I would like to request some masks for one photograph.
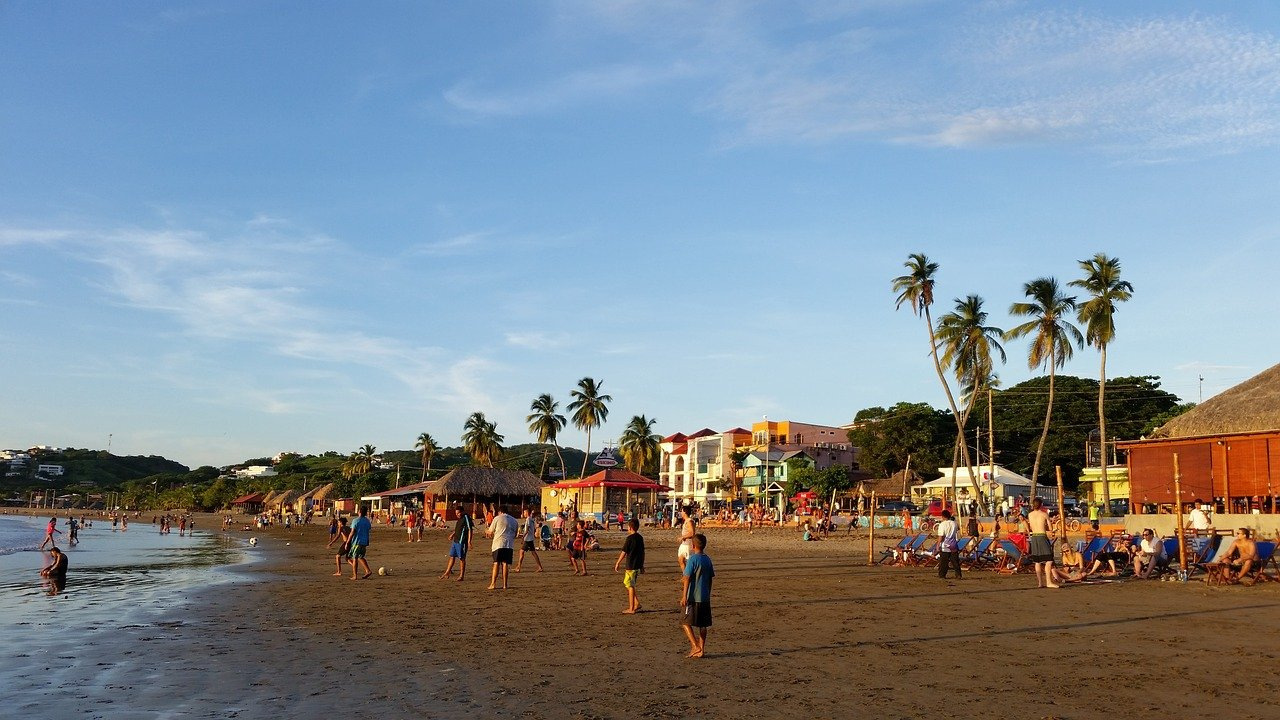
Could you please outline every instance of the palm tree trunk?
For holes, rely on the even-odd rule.
[[[565,466],[565,463],[561,449],[557,442],[553,442],[560,462],[561,470],[561,476],[560,481],[563,482],[567,480],[567,470]]]
[[[1106,344],[1101,342],[1099,346],[1101,360],[1099,393],[1097,406],[1099,420],[1100,444],[1100,477],[1102,488],[1104,511],[1109,514],[1110,510],[1110,500],[1108,474],[1108,466],[1105,413],[1104,408],[1106,373]]]
[[[966,424],[976,404],[976,400],[982,388],[982,383],[975,383],[975,385],[963,413],[960,424],[962,429]],[[977,476],[971,461],[966,459],[971,486],[974,493],[974,497],[981,505],[985,503],[985,499],[977,481]],[[962,434],[960,437],[961,446],[967,450],[967,438]]]
[[[970,479],[975,491],[979,492],[979,500],[982,500],[977,484],[964,435],[963,421],[961,417],[941,364],[936,343],[936,338],[930,312],[926,304],[924,310],[928,333],[931,353],[937,375],[946,395],[949,407],[957,424],[957,437],[962,453],[962,457],[970,475]],[[953,463],[953,475],[955,467]]]
[[[1054,399],[1055,377],[1055,368],[1054,355],[1052,347],[1049,354],[1049,389],[1048,402],[1041,436],[1037,448],[1036,457],[1034,462],[1032,475],[1031,496],[1028,500],[1029,502],[1036,497],[1038,474],[1043,450],[1050,425]]]
[[[586,429],[586,447],[582,469],[580,473],[580,477],[586,477],[586,471],[589,459],[589,454],[591,439],[591,428],[589,425]]]
[[[427,473],[429,461],[426,454],[424,453],[422,458],[424,463],[424,465],[420,480],[420,482],[425,482],[425,477]]]

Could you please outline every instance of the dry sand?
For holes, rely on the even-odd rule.
[[[262,560],[246,568],[243,582],[218,589],[218,597],[193,609],[180,641],[208,649],[215,661],[198,676],[187,715],[216,717],[217,689],[242,688],[247,701],[234,715],[310,717],[323,710],[355,709],[385,717],[733,718],[934,717],[1035,718],[1166,717],[1191,713],[1266,720],[1280,716],[1275,627],[1280,619],[1280,582],[1251,587],[1210,588],[1200,583],[1129,581],[1037,591],[1033,576],[970,572],[960,581],[940,581],[933,570],[867,566],[866,535],[802,544],[794,531],[708,530],[708,553],[715,563],[714,622],[704,660],[685,659],[688,646],[679,627],[675,531],[645,530],[648,569],[639,586],[643,612],[627,617],[621,575],[612,572],[623,534],[600,533],[604,551],[591,554],[589,577],[574,577],[564,553],[542,553],[545,573],[534,573],[530,557],[507,591],[490,592],[488,540],[477,535],[466,582],[438,581],[449,547],[443,530],[428,531],[422,543],[404,543],[404,530],[375,527],[369,555],[373,568],[391,567],[393,575],[358,581],[335,577],[324,524],[255,532]]]

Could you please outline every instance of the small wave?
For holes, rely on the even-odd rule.
[[[29,545],[8,547],[0,547],[0,556],[12,554],[19,552],[30,551],[34,551],[39,549],[38,545],[33,543]]]

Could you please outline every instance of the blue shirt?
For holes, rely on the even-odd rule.
[[[364,546],[368,547],[369,541],[371,522],[367,517],[361,516],[356,519],[352,524],[353,536],[353,544]]]
[[[706,554],[699,552],[689,556],[685,565],[684,576],[690,579],[688,594],[686,598],[689,602],[697,602],[704,603],[710,601],[712,580],[715,574],[711,560]]]

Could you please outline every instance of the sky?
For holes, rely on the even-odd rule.
[[[1277,363],[1275,280],[1280,259],[1280,5],[1272,2],[661,2],[8,2],[0,11],[0,447],[57,445],[166,456],[189,465],[223,465],[282,451],[409,449],[422,431],[456,446],[469,413],[483,411],[510,445],[531,440],[524,420],[534,396],[549,392],[564,406],[580,377],[595,377],[613,399],[607,424],[593,433],[593,448],[617,436],[633,414],[656,418],[660,434],[746,426],[763,418],[841,425],[865,407],[917,400],[945,408],[921,320],[896,305],[890,283],[916,251],[938,263],[935,315],[970,293],[982,295],[993,326],[1013,327],[1008,310],[1035,277],[1079,278],[1078,262],[1101,251],[1118,258],[1136,293],[1118,310],[1107,375],[1154,375],[1183,400],[1207,398]],[[1042,374],[1027,367],[1027,342],[1011,341],[999,376],[1006,387]],[[1060,372],[1096,378],[1099,355],[1086,346]],[[582,448],[583,433],[567,427],[561,442]]]

